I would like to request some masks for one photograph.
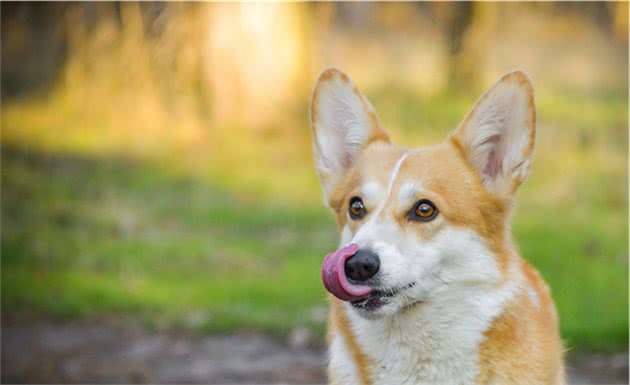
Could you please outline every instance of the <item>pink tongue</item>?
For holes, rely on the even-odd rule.
[[[358,248],[357,244],[350,244],[326,256],[322,268],[322,280],[324,285],[327,290],[341,300],[353,302],[368,297],[372,291],[370,287],[363,285],[355,285],[350,283],[345,276],[345,261],[355,254]]]

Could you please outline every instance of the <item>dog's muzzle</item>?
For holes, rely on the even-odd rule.
[[[378,271],[379,265],[378,256],[370,252],[363,251],[359,251],[357,244],[349,244],[326,256],[322,266],[322,280],[326,289],[336,297],[342,300],[352,302],[358,301],[369,297],[373,290],[370,286],[351,283],[348,279],[348,274],[353,281],[364,281],[375,275]]]

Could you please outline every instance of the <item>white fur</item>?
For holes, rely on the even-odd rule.
[[[415,286],[402,292],[373,314],[345,305],[353,332],[362,351],[374,362],[373,380],[375,384],[459,384],[472,382],[477,374],[478,349],[484,333],[494,318],[502,311],[504,304],[512,298],[515,288],[514,280],[501,288],[495,288],[500,276],[496,260],[481,237],[472,231],[447,225],[439,216],[432,222],[417,225],[434,227],[434,235],[428,240],[420,239],[415,231],[405,231],[393,220],[383,220],[380,214],[391,197],[398,173],[406,155],[402,155],[393,168],[384,198],[373,216],[353,235],[347,225],[342,231],[342,244],[353,243],[373,249],[379,255],[381,262],[380,275],[384,285],[393,287],[415,282]],[[417,193],[422,191],[422,181],[402,181],[397,196],[399,205],[412,205]],[[345,345],[339,342],[330,347],[331,362],[352,362]],[[335,365],[330,367],[336,378],[346,378],[356,372],[356,367],[348,368],[343,365]]]
[[[345,225],[342,230],[340,243],[340,247],[349,243],[350,243],[351,240],[353,236],[352,232],[349,226]]]
[[[342,231],[342,244],[355,243],[361,248],[371,248],[379,255],[381,263],[379,274],[383,285],[387,287],[403,286],[415,281],[415,286],[403,291],[377,311],[364,311],[344,304],[354,335],[362,351],[374,362],[373,380],[375,385],[396,384],[458,384],[471,383],[477,374],[478,349],[484,333],[512,296],[517,286],[513,280],[497,289],[500,275],[496,260],[481,237],[471,230],[448,225],[438,216],[433,222],[417,224],[421,226],[433,226],[433,236],[429,239],[420,239],[416,231],[404,231],[391,217],[380,215],[389,200],[400,168],[406,156],[402,155],[396,163],[390,177],[386,194],[372,217],[353,234],[347,225]],[[357,366],[347,367],[347,362],[353,362],[341,337],[337,335],[330,349],[331,371],[335,379],[356,376]],[[412,205],[416,195],[421,190],[422,180],[398,182],[401,187],[395,196],[401,206]],[[358,378],[354,377],[349,383],[356,383]]]
[[[387,197],[388,199],[391,194],[395,180],[402,165],[403,161],[407,158],[408,154],[409,153],[404,153],[397,161],[395,164],[389,179],[387,190],[387,194],[386,199]]]
[[[539,297],[535,290],[533,288],[529,287],[527,290],[528,295],[530,299],[534,305],[537,309],[540,309],[540,305],[541,306]]]
[[[381,257],[381,266],[390,283],[403,283],[415,278],[416,286],[396,297],[397,302],[384,306],[393,308],[376,317],[366,315],[346,303],[345,306],[355,338],[362,351],[375,363],[372,380],[375,385],[430,384],[468,384],[473,382],[478,373],[478,349],[484,333],[514,295],[520,284],[519,280],[512,280],[500,287],[493,286],[500,277],[492,256],[479,236],[466,229],[445,228],[435,240],[424,244],[416,244],[417,252],[406,250],[404,254],[380,240],[378,249]],[[344,362],[351,359],[344,347],[332,345],[330,351],[332,363],[338,359]],[[340,369],[344,376],[357,368],[348,369],[337,366],[333,371],[336,377]]]
[[[333,373],[339,384],[348,385],[360,385],[357,369],[352,357],[346,347],[341,335],[335,335],[332,340],[329,349],[329,371]]]
[[[399,201],[404,202],[408,201],[424,191],[423,185],[419,182],[406,182],[400,187],[398,197]]]
[[[386,192],[384,198],[377,207],[371,215],[369,219],[363,227],[369,227],[378,221],[378,217],[384,208],[391,194],[393,188],[394,182],[397,176],[401,166],[403,162],[409,154],[405,153],[397,160],[391,172]]]
[[[374,181],[369,181],[362,186],[359,190],[358,194],[362,199],[366,207],[376,207],[382,200],[383,196],[385,192],[382,186],[378,182]]]
[[[424,384],[447,385],[472,384],[478,374],[478,349],[482,341],[484,331],[488,329],[492,320],[498,315],[514,293],[514,287],[511,283],[500,289],[461,288],[447,292],[437,301],[419,305],[390,317],[375,319],[364,319],[346,305],[353,331],[363,351],[376,363],[372,374],[374,384],[383,385]],[[337,352],[332,352],[334,361]]]
[[[356,343],[372,364],[370,374],[374,385],[394,385],[415,384],[456,385],[473,383],[478,373],[479,346],[492,322],[523,287],[524,278],[516,262],[508,260],[508,280],[503,280],[497,261],[484,239],[471,229],[449,225],[440,215],[431,221],[400,225],[392,214],[412,205],[427,190],[421,178],[397,181],[399,171],[408,153],[397,159],[386,187],[371,181],[361,188],[375,208],[355,232],[347,224],[342,230],[341,244],[355,243],[361,248],[370,248],[380,256],[380,267],[377,277],[378,289],[404,288],[391,298],[383,298],[387,303],[375,310],[368,310],[343,303]],[[471,113],[470,119],[455,132],[462,144],[470,149],[471,163],[481,175],[488,189],[504,188],[511,181],[523,182],[530,163],[529,143],[531,126],[527,90],[511,81],[501,82],[494,86]],[[366,117],[360,112],[368,103],[338,78],[320,93],[320,110],[325,112],[319,122],[315,122],[316,148],[322,151],[316,158],[320,175],[338,172],[335,168],[344,167],[344,161],[355,159],[369,132]],[[330,347],[330,372],[337,385],[359,384],[358,369],[342,336],[335,334]],[[423,231],[416,231],[410,226],[425,226]],[[325,192],[329,188],[322,177]]]
[[[314,133],[314,148],[316,168],[321,178],[325,197],[327,197],[335,183],[337,177],[352,165],[369,139],[372,131],[372,123],[369,113],[373,112],[373,108],[367,99],[357,91],[355,86],[336,75],[326,80],[318,82],[316,86],[317,97],[313,106],[316,116],[312,116]]]

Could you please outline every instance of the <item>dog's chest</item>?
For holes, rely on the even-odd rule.
[[[443,348],[438,348],[439,342],[432,340],[428,335],[419,346],[416,339],[390,341],[390,343],[379,348],[375,346],[368,349],[380,356],[373,356],[375,363],[372,372],[373,384],[457,384],[472,383],[477,373],[476,363],[477,353],[476,349],[465,347],[460,352],[453,350],[447,351]]]
[[[473,383],[478,371],[476,365],[476,353],[472,352],[467,358],[455,360],[441,359],[434,357],[424,357],[417,355],[415,350],[403,348],[379,360],[375,360],[374,365],[370,367],[369,384],[378,385],[412,385],[429,384],[433,385],[468,384]],[[357,368],[350,366],[336,367],[333,379],[341,379],[340,383],[347,385],[363,385],[357,373]],[[344,347],[338,351],[334,347],[331,351],[331,361],[351,363],[353,360]]]
[[[477,298],[470,301],[460,300],[458,304],[446,303],[421,313],[385,320],[367,320],[351,311],[347,312],[353,334],[360,349],[369,359],[369,377],[374,385],[435,384],[445,385],[474,383],[479,371],[477,365],[479,347],[491,322],[500,312],[511,291],[497,295],[490,301]],[[331,346],[331,365],[336,362],[352,362],[352,356],[346,347],[341,344],[344,338],[337,338],[338,344]],[[359,384],[357,368],[350,365],[339,365],[331,369],[341,377],[353,380],[344,383]]]
[[[405,324],[381,324],[377,328],[381,329],[382,334],[375,334],[363,339],[361,345],[374,364],[371,375],[374,384],[454,384],[473,383],[478,371],[476,367],[479,343],[482,337],[482,331],[461,329],[454,331],[448,321],[438,326],[439,321],[432,324],[417,324],[413,325]]]

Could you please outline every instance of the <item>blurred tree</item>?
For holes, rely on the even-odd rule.
[[[50,84],[54,81],[63,62],[67,48],[63,33],[63,26],[59,23],[68,5],[64,3],[1,2],[0,6],[1,20],[0,24],[2,40],[0,45],[2,61],[1,70],[1,96],[3,101],[16,96],[20,96],[28,92],[37,90]]]
[[[618,2],[613,2],[605,3],[608,7],[610,18],[612,22],[611,25],[617,39],[626,45],[628,42],[628,16],[629,10],[627,1],[616,1]]]
[[[462,61],[462,55],[465,34],[470,27],[473,21],[473,4],[470,2],[455,2],[447,4],[445,15],[446,31],[447,37],[446,41],[448,46],[448,66],[447,75],[448,87],[451,89],[469,89],[471,85],[471,78],[474,74],[475,63],[468,57],[466,61]],[[467,71],[463,69],[466,67],[474,69]]]
[[[294,91],[298,76],[306,62],[303,26],[299,4],[214,4],[206,9],[208,16],[207,44],[204,51],[206,58],[214,118],[223,123],[234,121],[256,128],[267,128],[278,117],[277,110],[278,105],[290,105],[295,95]]]

